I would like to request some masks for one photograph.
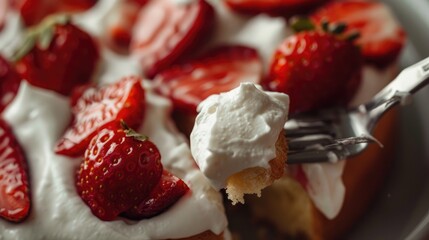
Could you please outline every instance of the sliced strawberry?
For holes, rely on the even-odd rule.
[[[331,0],[224,0],[228,6],[234,10],[247,13],[261,13],[263,12],[273,14],[275,15],[290,16],[297,14],[302,14],[307,12]]]
[[[27,171],[27,164],[22,150],[14,136],[11,129],[4,120],[0,119],[0,217],[10,221],[17,222],[23,221],[28,216],[30,208],[30,192]]]
[[[299,112],[303,112],[336,105],[346,105],[354,95],[361,81],[361,77],[362,59],[360,50],[353,42],[343,39],[342,36],[335,36],[331,33],[311,30],[298,33],[289,37],[280,45],[275,53],[268,78],[264,80],[263,86],[272,91],[284,92],[290,96],[290,107],[289,112],[292,114]]]
[[[161,156],[156,146],[146,138],[127,128],[120,127],[118,123],[115,122],[108,125],[99,132],[92,140],[85,153],[84,160],[77,174],[76,185],[78,193],[84,201],[88,204],[94,215],[103,220],[113,220],[121,213],[127,210],[147,198],[149,194],[159,181],[161,177],[163,168],[160,160]]]
[[[60,0],[62,1],[57,1],[57,6],[58,12],[78,12],[87,10],[93,7],[99,0]]]
[[[312,17],[317,23],[325,19],[331,22],[345,22],[348,26],[348,31],[359,31],[361,36],[357,41],[357,45],[361,45],[364,58],[369,62],[381,66],[385,66],[395,61],[404,45],[406,36],[404,31],[396,20],[388,7],[381,2],[369,1],[346,0],[348,1],[334,2],[323,7],[313,14]]]
[[[123,120],[129,124],[132,128],[138,128],[143,120],[145,105],[145,96],[144,91],[141,85],[141,79],[137,77],[126,77],[117,83],[99,88],[88,88],[76,102],[72,107],[72,112],[74,119],[71,125],[56,145],[55,152],[61,154],[69,156],[79,156],[83,154],[91,139],[98,131],[106,125],[112,122]]]
[[[174,66],[156,76],[155,83],[160,93],[172,99],[176,109],[182,110],[191,113],[195,113],[197,105],[208,96],[231,90],[236,87],[242,82],[247,82],[260,83],[263,70],[262,63],[255,49],[242,46],[225,46],[214,49],[205,55],[193,61]]]
[[[7,105],[11,102],[17,93],[20,85],[21,79],[17,72],[15,70],[4,58],[0,56],[0,112],[2,112]]]
[[[198,0],[181,3],[177,1],[166,0],[151,1],[143,7],[139,14],[134,30],[131,43],[131,53],[140,60],[142,67],[146,76],[151,78],[157,73],[165,69],[174,62],[204,37],[211,28],[214,17],[214,9],[204,0]]]
[[[145,218],[149,218],[159,214],[165,211],[182,197],[189,189],[185,182],[180,179],[176,177],[166,170],[164,170],[161,178],[157,185],[153,189],[148,198],[145,199],[140,203],[131,208],[124,213],[123,216],[134,220],[140,220]]]
[[[89,82],[96,68],[99,58],[98,47],[89,34],[70,23],[68,18],[63,16],[53,19],[48,19],[38,26],[29,30],[26,37],[26,40],[15,56],[17,72],[31,84],[39,87],[52,90],[64,95],[68,95],[74,87]]]

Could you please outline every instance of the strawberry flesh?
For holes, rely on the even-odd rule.
[[[196,113],[196,109],[199,103],[211,95],[231,90],[236,87],[242,82],[248,82],[259,83],[262,77],[263,71],[262,63],[255,49],[242,46],[223,46],[212,50],[203,56],[189,62],[174,66],[156,76],[155,83],[159,92],[163,95],[172,99],[175,109],[190,113]]]
[[[90,208],[94,215],[103,220],[108,221],[113,220],[121,213],[129,209],[148,197],[153,188],[155,187],[161,177],[163,169],[160,158],[160,154],[156,146],[150,140],[141,140],[127,134],[126,131],[115,122],[102,129],[92,140],[85,153],[84,160],[77,174],[76,181],[76,185],[78,193],[84,201]]]
[[[13,99],[17,93],[20,85],[21,79],[17,72],[15,70],[4,58],[0,56],[0,112],[2,112],[6,107]]]
[[[27,164],[22,150],[14,136],[12,131],[5,121],[0,119],[0,197],[0,217],[13,222],[21,222],[28,216],[30,209],[30,192],[27,171]]]
[[[131,42],[131,53],[139,59],[145,74],[148,78],[152,78],[159,72],[178,60],[182,56],[199,42],[206,34],[205,33],[210,30],[214,19],[214,9],[204,0],[191,1],[188,3],[179,3],[169,0],[158,0],[148,2],[142,9],[139,14],[134,30]]]
[[[145,218],[149,218],[157,215],[165,211],[182,197],[189,189],[185,182],[180,179],[176,177],[166,170],[164,170],[161,179],[151,192],[149,196],[140,203],[131,208],[122,214],[123,216],[134,220],[140,220]]]
[[[91,139],[95,135],[99,129],[112,122],[118,122],[123,119],[131,128],[138,128],[142,122],[144,117],[145,101],[145,94],[141,84],[141,79],[137,77],[127,77],[116,83],[98,88],[89,87],[82,93],[75,93],[82,96],[77,100],[71,100],[76,103],[72,107],[72,112],[74,119],[71,125],[66,131],[62,138],[58,141],[54,152],[61,154],[75,157],[83,154]]]
[[[0,32],[1,32],[5,24],[6,20],[6,16],[8,11],[9,5],[8,1],[0,1]]]
[[[316,22],[320,22],[324,19],[334,23],[339,22],[345,22],[348,26],[347,32],[356,31],[360,32],[360,36],[356,43],[361,46],[363,55],[366,61],[381,67],[386,66],[395,61],[400,53],[405,43],[406,35],[402,28],[396,20],[388,7],[383,3],[371,1],[362,1],[349,0],[340,2],[334,2],[323,7],[314,13],[312,17]]]
[[[39,87],[52,90],[64,95],[69,95],[73,88],[78,85],[86,83],[90,80],[96,68],[99,57],[98,48],[91,36],[69,22],[68,24],[62,25],[54,25],[54,36],[47,49],[43,49],[37,44],[25,55],[16,62],[16,68],[21,77],[33,85]]]
[[[302,32],[287,38],[279,47],[275,53],[268,78],[264,80],[263,85],[268,89],[273,91],[284,92],[290,96],[290,114],[304,112],[337,105],[346,105],[354,95],[361,81],[362,58],[359,48],[349,41],[342,40],[328,33],[311,31],[309,32]]]

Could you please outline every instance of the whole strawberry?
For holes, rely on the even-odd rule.
[[[327,31],[321,31],[313,30],[312,22],[304,21],[299,21],[294,24],[297,29],[302,28],[305,30],[287,38],[278,48],[274,55],[268,78],[264,80],[263,85],[268,89],[273,91],[284,92],[290,96],[290,113],[304,112],[337,105],[345,105],[352,98],[360,83],[361,79],[362,58],[360,50],[353,42],[357,34],[344,36],[340,34],[347,27],[344,25],[330,25],[325,22],[323,28]]]
[[[30,192],[27,171],[27,165],[25,157],[21,148],[8,124],[4,120],[0,119],[0,189],[0,217],[13,222],[19,222],[24,220],[28,216],[30,209]]]
[[[23,46],[19,49],[14,58],[16,62],[16,69],[23,79],[25,79],[33,85],[43,88],[52,90],[64,95],[69,95],[72,90],[75,86],[89,82],[95,71],[99,57],[98,47],[90,35],[72,24],[67,16],[55,16],[47,19],[39,25],[29,30],[24,40]]]
[[[120,126],[116,122],[107,126],[98,133],[92,140],[85,153],[84,160],[77,174],[76,183],[78,193],[90,208],[95,216],[103,220],[113,220],[121,213],[136,205],[148,197],[149,194],[159,181],[163,171],[163,169],[160,159],[160,154],[156,146],[146,138],[138,134],[125,126]]]
[[[7,105],[11,102],[18,91],[21,82],[21,78],[20,77],[11,64],[5,59],[1,56],[0,57],[0,112],[2,112]]]

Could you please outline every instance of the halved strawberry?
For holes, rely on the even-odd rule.
[[[94,215],[103,220],[113,220],[121,213],[129,209],[147,198],[149,194],[159,181],[162,174],[163,169],[160,158],[161,157],[156,145],[143,136],[139,135],[127,127],[120,127],[119,123],[115,122],[108,125],[99,132],[92,140],[85,153],[84,160],[77,174],[76,185],[78,193],[91,209]]]
[[[212,29],[211,25],[213,24],[214,12],[213,8],[204,0],[187,1],[183,3],[179,3],[179,1],[166,0],[151,1],[143,7],[139,14],[134,30],[131,43],[131,53],[138,58],[146,76],[151,78],[157,73],[165,69],[174,62],[204,37],[207,35],[206,32]]]
[[[90,35],[72,24],[67,16],[55,16],[57,17],[47,19],[39,25],[29,30],[24,40],[23,46],[19,49],[14,58],[16,62],[16,69],[19,74],[31,84],[39,87],[52,90],[64,95],[69,95],[73,88],[78,85],[86,83],[91,79],[97,65],[99,58],[98,47]]]
[[[273,14],[275,15],[290,16],[297,14],[302,14],[307,12],[322,4],[332,0],[224,0],[228,6],[234,10],[247,13],[259,13],[263,12]]]
[[[174,66],[156,76],[155,80],[155,84],[160,93],[172,99],[175,109],[191,113],[196,113],[196,108],[199,103],[210,95],[228,91],[236,87],[242,82],[248,82],[259,83],[262,77],[263,71],[262,63],[255,49],[243,46],[223,46],[212,50],[203,56],[190,62]]]
[[[385,66],[396,60],[400,52],[404,45],[406,34],[393,15],[388,7],[383,3],[374,1],[352,0],[345,0],[347,1],[334,2],[321,8],[311,16],[316,22],[320,22],[325,19],[331,22],[345,22],[348,26],[347,31],[359,31],[361,35],[356,43],[361,46],[363,55],[366,60],[379,66]]]
[[[15,70],[4,58],[0,56],[0,112],[2,112],[7,105],[12,101],[18,91],[20,85],[21,79],[17,72]]]
[[[149,196],[141,202],[123,213],[123,216],[135,220],[140,220],[145,218],[149,218],[159,214],[165,211],[182,197],[189,189],[185,182],[170,173],[166,170],[164,170],[161,179],[151,192]]]
[[[145,106],[145,96],[140,77],[127,77],[116,83],[98,88],[91,87],[87,89],[72,107],[72,111],[74,118],[73,122],[62,137],[57,143],[55,147],[55,152],[61,154],[69,156],[79,156],[83,154],[91,139],[101,128],[112,122],[123,120],[131,126],[129,127],[138,128],[143,121]]]
[[[4,120],[0,119],[0,217],[10,221],[17,222],[23,221],[28,216],[30,208],[30,192],[27,171],[27,164],[23,152],[12,131],[8,125]]]
[[[352,39],[347,39],[346,35],[337,35],[333,33],[345,28],[334,24],[326,27],[328,29],[332,29],[332,32],[325,32],[313,30],[303,31],[289,37],[280,45],[275,53],[271,66],[269,75],[264,81],[263,85],[268,89],[272,91],[284,92],[290,96],[290,107],[289,111],[291,114],[315,110],[326,107],[331,107],[337,105],[345,106],[353,96],[361,82],[362,58],[360,50],[354,43]],[[334,28],[329,26],[338,26]]]

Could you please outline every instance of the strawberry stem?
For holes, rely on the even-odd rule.
[[[62,14],[60,15],[53,15],[46,18],[38,25],[33,27],[29,28],[25,34],[23,43],[19,49],[15,53],[12,57],[12,60],[16,62],[23,57],[34,48],[34,46],[38,45],[40,49],[44,50],[48,49],[54,37],[54,29],[56,25],[63,25],[67,24],[70,20],[70,16]]]
[[[142,141],[147,141],[149,139],[148,137],[137,132],[131,128],[126,124],[124,120],[122,120],[120,121],[121,127],[124,129],[124,133],[125,131],[127,137],[131,137],[137,140]]]
[[[315,26],[311,19],[303,17],[294,17],[290,19],[290,25],[292,29],[296,32],[308,31],[316,29],[315,28]]]

